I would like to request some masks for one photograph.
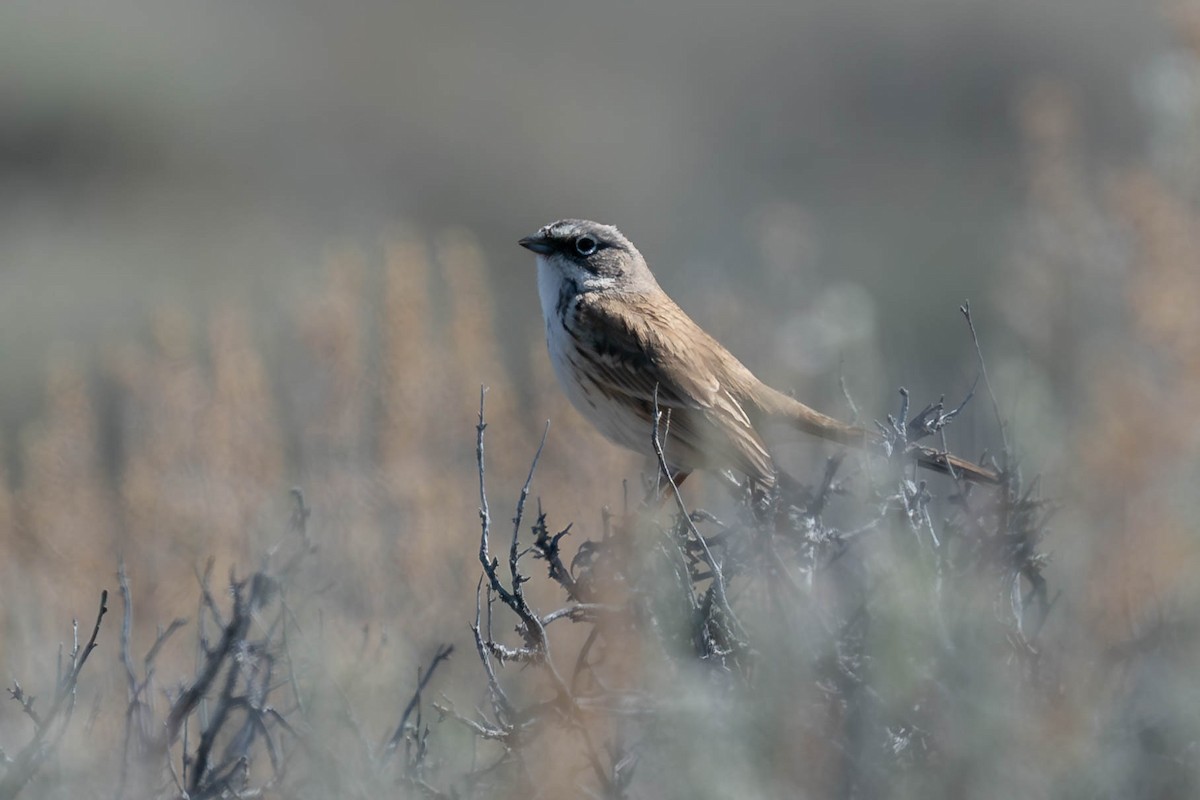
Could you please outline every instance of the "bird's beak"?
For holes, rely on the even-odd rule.
[[[547,255],[553,252],[554,248],[552,244],[540,235],[534,235],[525,237],[519,240],[518,244],[535,253],[542,255]]]

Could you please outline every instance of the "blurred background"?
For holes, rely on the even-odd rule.
[[[997,394],[1023,468],[1064,504],[1049,540],[1051,578],[1064,594],[1055,611],[1081,665],[1167,629],[1172,647],[1115,679],[1121,690],[1070,697],[1039,730],[1082,764],[1112,744],[1096,734],[1111,706],[1137,720],[1126,759],[1108,759],[1098,786],[1155,788],[1138,736],[1160,725],[1174,733],[1153,757],[1191,777],[1197,740],[1194,626],[1200,383],[1200,227],[1200,5],[1099,0],[816,0],[795,4],[354,2],[12,2],[0,7],[0,670],[32,679],[48,661],[72,616],[87,617],[124,557],[138,609],[135,652],[173,617],[195,613],[198,570],[213,557],[217,576],[250,569],[285,527],[289,486],[306,490],[322,552],[321,604],[333,671],[356,676],[356,693],[397,689],[438,641],[468,642],[478,568],[473,428],[480,384],[488,384],[496,496],[515,499],[545,419],[553,420],[537,493],[555,522],[595,534],[603,505],[619,506],[645,465],[596,438],[559,396],[544,354],[532,259],[514,242],[556,217],[587,217],[618,225],[642,250],[667,292],[764,379],[835,415],[849,417],[839,375],[867,420],[896,411],[896,387],[907,386],[917,404],[963,398],[979,372],[958,304],[970,299]],[[949,433],[954,449],[972,457],[1000,444],[989,402],[978,396]],[[96,724],[121,725],[122,677],[107,659],[95,672]],[[20,741],[25,722],[17,705],[0,706],[0,736]],[[1031,782],[1043,795],[1063,787],[1056,772]],[[452,667],[461,682],[478,676],[465,656]],[[369,643],[378,674],[359,681]],[[793,458],[807,464],[823,451],[801,444]]]

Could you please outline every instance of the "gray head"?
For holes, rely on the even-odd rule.
[[[545,226],[532,235],[519,240],[519,244],[538,255],[539,273],[549,269],[561,280],[569,281],[580,291],[607,289],[622,291],[641,291],[655,289],[657,285],[640,252],[616,227],[586,220],[564,219]]]

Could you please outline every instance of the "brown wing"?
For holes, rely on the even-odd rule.
[[[579,324],[574,326],[581,350],[591,361],[599,388],[638,405],[650,419],[656,392],[659,409],[670,414],[670,428],[666,449],[671,460],[687,470],[701,466],[731,467],[768,486],[775,478],[772,458],[737,396],[744,396],[745,381],[754,381],[752,374],[664,295],[609,298],[597,293],[581,296],[575,311]]]

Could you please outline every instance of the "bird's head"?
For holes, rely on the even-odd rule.
[[[543,272],[559,280],[573,284],[580,292],[600,290],[631,291],[645,291],[657,286],[640,252],[616,227],[586,220],[564,219],[545,226],[532,235],[521,239],[518,243],[538,255],[539,283]]]

